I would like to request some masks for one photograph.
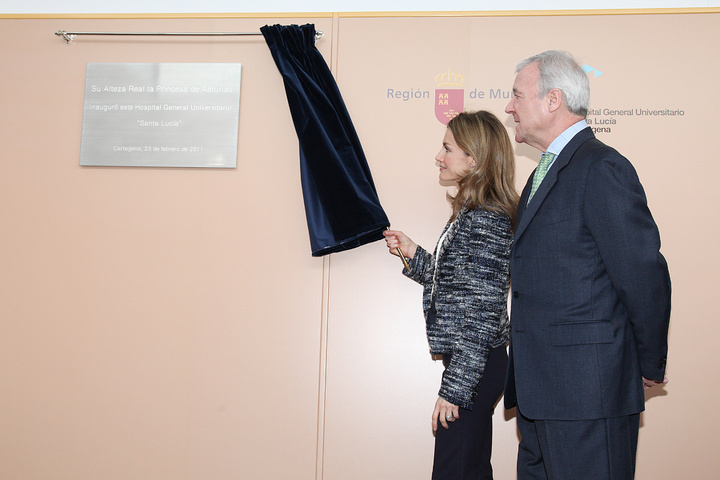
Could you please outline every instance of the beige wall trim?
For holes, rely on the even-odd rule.
[[[646,15],[669,14],[689,14],[720,13],[720,8],[714,7],[700,7],[696,8],[660,8],[638,9],[590,9],[568,10],[508,10],[486,11],[465,11],[445,12],[441,11],[429,12],[348,12],[340,13],[340,17],[481,17],[542,16],[583,16],[606,15]]]
[[[72,13],[54,14],[50,13],[46,14],[0,14],[0,19],[51,19],[55,18],[60,19],[213,19],[260,18],[329,18],[334,16],[334,13],[322,12],[276,12],[274,13],[115,13],[111,14],[105,13]]]
[[[419,12],[280,12],[258,13],[115,13],[76,13],[60,14],[56,13],[40,14],[0,14],[0,19],[155,19],[206,19],[229,18],[320,18],[405,17],[498,17],[521,16],[579,16],[612,15],[708,14],[720,13],[720,7],[699,7],[695,8],[659,8],[637,9],[593,9],[571,10],[516,10],[480,11],[468,11],[446,12],[441,11]]]
[[[320,334],[320,344],[318,376],[318,399],[317,422],[317,436],[316,455],[315,476],[316,480],[322,480],[324,473],[325,433],[327,385],[327,363],[328,319],[330,292],[330,266],[332,254],[322,257],[323,264],[322,287],[321,323]]]
[[[332,254],[323,257],[323,274],[321,320],[321,328],[318,397],[317,447],[316,452],[316,480],[324,480],[325,458],[325,438],[326,416],[327,384],[328,332],[331,288],[330,277]],[[334,77],[337,78],[338,54],[337,42],[332,42],[329,67]],[[331,39],[338,39],[339,26],[338,15],[334,13],[333,18]]]

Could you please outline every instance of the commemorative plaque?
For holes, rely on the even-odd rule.
[[[80,159],[80,166],[202,167],[236,168],[238,135],[241,63],[87,63]]]

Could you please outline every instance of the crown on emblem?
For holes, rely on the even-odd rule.
[[[452,72],[452,70],[448,69],[447,73],[443,73],[436,75],[435,80],[437,87],[441,87],[454,86],[459,87],[463,86],[464,78],[462,75]]]

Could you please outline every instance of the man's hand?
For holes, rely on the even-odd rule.
[[[657,385],[661,385],[666,384],[668,383],[668,379],[666,375],[663,381],[650,380],[643,377],[643,379],[644,389],[647,390]]]

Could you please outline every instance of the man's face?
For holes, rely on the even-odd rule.
[[[505,112],[513,116],[516,125],[515,138],[516,142],[530,145],[542,151],[546,148],[541,140],[542,132],[545,127],[545,115],[549,112],[544,98],[538,98],[538,84],[539,70],[537,64],[526,65],[517,75],[513,87],[513,96],[506,107]]]

